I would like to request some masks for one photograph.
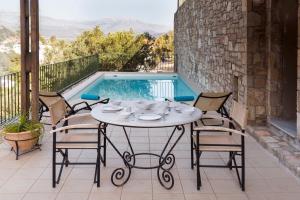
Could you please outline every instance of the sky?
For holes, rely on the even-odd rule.
[[[149,23],[164,25],[169,26],[173,26],[173,22],[174,14],[177,8],[177,0],[40,0],[40,15],[46,16],[59,19],[76,20],[80,21],[85,20],[95,20],[105,18],[124,18],[137,19]],[[0,11],[10,11],[19,12],[19,0],[0,0]]]

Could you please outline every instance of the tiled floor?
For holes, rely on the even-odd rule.
[[[0,145],[0,200],[13,200],[17,199],[30,200],[50,200],[54,199],[61,200],[92,200],[96,199],[111,200],[163,200],[167,199],[180,200],[245,200],[249,199],[254,200],[300,200],[300,182],[290,173],[276,160],[259,145],[255,140],[250,137],[246,137],[246,192],[241,192],[234,172],[227,169],[215,169],[211,168],[201,170],[203,186],[200,191],[196,191],[196,182],[195,171],[190,169],[189,135],[186,133],[175,149],[176,163],[172,171],[175,180],[175,184],[172,190],[165,190],[159,183],[156,176],[156,170],[142,170],[134,169],[130,180],[124,187],[116,187],[112,185],[110,178],[112,171],[117,167],[121,166],[121,160],[111,147],[108,147],[108,159],[106,168],[101,167],[101,187],[97,188],[93,183],[94,168],[87,166],[71,166],[64,170],[61,183],[54,190],[51,186],[51,135],[46,131],[43,141],[42,151],[36,151],[20,157],[20,160],[16,161],[14,155],[9,151],[9,147],[4,144]],[[162,149],[164,143],[167,139],[171,129],[165,128],[163,129],[133,129],[129,130],[130,137],[136,152],[148,151],[157,152]],[[123,149],[127,148],[124,141],[124,135],[121,129],[117,127],[108,127],[108,134],[112,140],[116,142],[117,146]],[[225,163],[229,155],[223,154],[210,153],[203,155],[201,163],[213,163],[218,164]],[[74,151],[70,153],[71,160],[95,160],[95,153],[91,151]],[[155,164],[155,158],[145,157],[136,161],[141,165]]]

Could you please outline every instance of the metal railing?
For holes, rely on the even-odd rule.
[[[98,71],[99,69],[99,59],[97,55],[90,56],[81,58],[58,63],[46,65],[40,67],[40,77],[39,82],[40,86],[40,90],[47,91],[56,91],[61,92],[85,78]],[[9,74],[0,76],[0,127],[20,115],[21,104],[21,100],[20,83],[21,77],[19,72]]]
[[[99,60],[98,55],[89,56],[76,59],[62,62],[53,64],[45,65],[40,67],[40,73],[39,78],[40,86],[40,90],[47,91],[52,91],[61,92],[85,78],[98,71],[99,69]]]
[[[8,122],[20,114],[20,105],[21,101],[20,96],[20,74],[18,71],[17,73],[13,73],[1,76],[0,77],[0,125],[4,124]]]

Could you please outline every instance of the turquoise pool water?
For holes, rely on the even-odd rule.
[[[96,81],[77,94],[71,99],[78,99],[83,94],[89,94],[98,95],[101,97],[108,97],[115,100],[141,100],[139,99],[153,100],[157,98],[173,98],[176,96],[193,96],[196,98],[196,94],[177,74],[176,76],[170,75],[171,76],[153,75],[144,76],[136,75],[105,75],[96,80]]]

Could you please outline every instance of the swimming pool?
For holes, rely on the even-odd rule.
[[[153,100],[159,98],[170,98],[172,99],[177,96],[193,96],[196,98],[196,94],[179,76],[175,74],[169,75],[139,75],[105,74],[100,77],[75,95],[70,99],[79,99],[82,94],[89,94],[98,95],[101,97],[108,97],[114,100],[138,100],[142,99],[149,100]]]

